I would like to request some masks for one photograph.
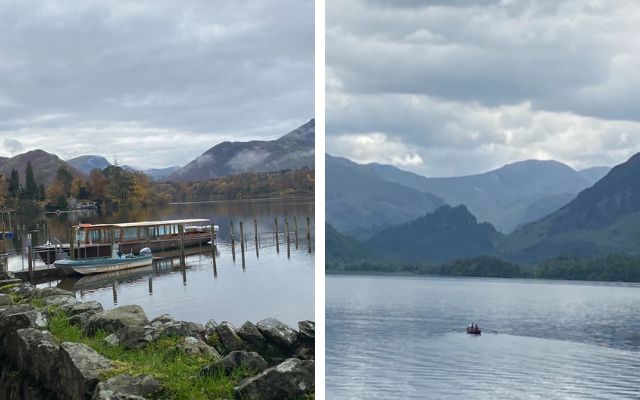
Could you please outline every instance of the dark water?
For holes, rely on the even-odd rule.
[[[640,398],[640,286],[505,280],[347,276],[328,276],[326,282],[326,369],[327,399],[385,399],[389,398],[436,399],[607,399]],[[474,319],[485,330],[481,337],[474,337],[463,332],[464,327]]]
[[[80,279],[65,279],[41,284],[41,286],[59,286],[75,291],[78,299],[99,301],[107,308],[128,304],[140,304],[151,318],[166,312],[179,319],[202,322],[212,319],[240,324],[247,320],[256,321],[272,316],[295,327],[298,320],[314,319],[314,245],[312,236],[312,252],[309,253],[306,237],[306,218],[310,217],[311,233],[314,228],[314,199],[241,201],[172,205],[167,207],[120,211],[108,214],[85,213],[49,214],[17,221],[32,230],[46,223],[51,236],[66,242],[66,233],[71,225],[80,222],[120,222],[193,218],[208,218],[220,228],[216,261],[217,267],[214,272],[209,247],[187,249],[186,268],[181,270],[178,258],[155,262],[153,267],[87,277]],[[239,222],[244,221],[244,231],[248,240],[243,268],[239,242],[236,246],[236,258],[234,262],[229,241],[230,220],[234,222],[235,236],[239,236]],[[9,258],[9,269],[16,270],[23,269],[24,257],[14,256]],[[285,238],[284,218],[290,220],[290,250],[288,256]],[[260,237],[259,255],[256,255],[254,237],[254,219],[257,220]],[[275,217],[279,219],[279,253],[276,249],[273,232]],[[298,224],[298,248],[295,248],[294,215]],[[34,236],[34,242],[39,243],[46,239],[41,230],[40,237]],[[17,249],[21,248],[22,242],[17,238],[12,245]]]

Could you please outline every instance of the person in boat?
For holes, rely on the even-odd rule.
[[[112,258],[119,258],[121,257],[121,253],[119,250],[119,242],[117,242],[113,244]]]

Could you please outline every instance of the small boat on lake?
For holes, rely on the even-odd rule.
[[[480,328],[477,324],[473,323],[466,328],[466,333],[468,334],[477,335],[481,335],[482,330]]]
[[[116,249],[112,257],[100,257],[80,259],[70,259],[56,260],[53,265],[62,271],[67,275],[79,274],[86,275],[118,271],[135,268],[150,266],[153,262],[153,256],[148,248],[142,250],[139,255],[135,255],[131,254],[119,256]]]
[[[218,227],[211,224],[210,219],[183,219],[181,220],[149,221],[122,223],[92,224],[80,224],[72,227],[70,236],[72,237],[71,243],[62,244],[56,240],[56,244],[49,243],[34,247],[35,251],[46,264],[52,264],[56,259],[67,258],[78,259],[98,257],[110,257],[112,253],[112,246],[117,242],[121,252],[126,253],[132,252],[137,254],[142,248],[149,247],[153,253],[157,253],[180,248],[181,242],[186,247],[205,245],[216,238]]]

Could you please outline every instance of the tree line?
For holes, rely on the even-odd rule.
[[[64,166],[58,167],[53,183],[47,187],[42,183],[36,182],[32,165],[28,161],[25,171],[25,185],[20,185],[20,173],[14,169],[8,179],[0,174],[0,209],[13,204],[17,209],[21,205],[38,203],[48,210],[65,210],[69,207],[68,199],[73,198],[81,201],[90,201],[116,208],[125,207],[147,206],[172,202],[257,198],[275,196],[290,196],[313,195],[315,185],[314,170],[307,168],[269,172],[247,173],[203,181],[175,183],[171,182],[159,183],[152,182],[144,172],[129,170],[113,165],[101,170],[97,169],[92,170],[88,177],[75,176]]]

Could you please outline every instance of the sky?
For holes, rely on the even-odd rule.
[[[86,154],[98,154],[121,163],[143,168],[183,165],[220,142],[278,138],[314,117],[314,0],[191,0],[187,2],[164,0],[146,0],[133,2],[56,0],[0,0],[0,156],[11,156],[39,148],[67,159]]]
[[[377,162],[389,164],[427,176],[454,176],[483,172],[523,159],[555,159],[578,169],[601,165],[612,166],[625,161],[640,148],[640,3],[636,1],[604,1],[428,0],[327,0],[326,57],[326,149],[329,154],[346,157],[360,163]]]

